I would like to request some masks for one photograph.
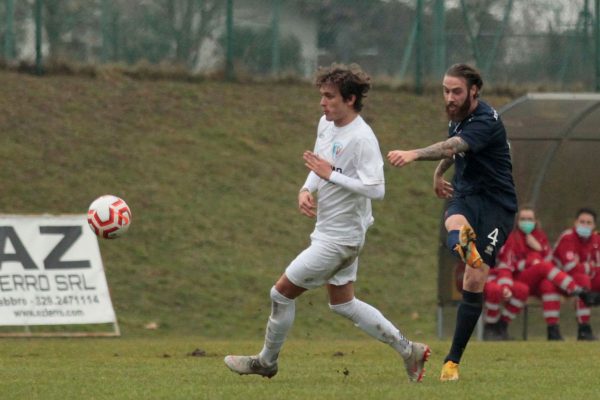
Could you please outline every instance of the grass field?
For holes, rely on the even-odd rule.
[[[287,343],[280,359],[279,374],[271,380],[254,376],[239,376],[230,372],[222,362],[223,355],[232,352],[254,352],[262,345],[257,341],[219,341],[177,336],[157,339],[20,340],[3,341],[0,345],[1,399],[61,400],[66,399],[291,399],[465,399],[592,399],[597,397],[597,356],[600,347],[599,343],[549,343],[545,342],[471,343],[463,362],[460,382],[442,383],[438,381],[441,359],[448,346],[448,342],[431,341],[433,352],[423,384],[411,384],[407,381],[401,361],[390,348],[373,340],[293,340]],[[189,355],[197,349],[204,351],[204,356]]]
[[[258,352],[270,306],[268,290],[290,260],[306,246],[314,222],[298,215],[295,196],[307,173],[301,159],[302,152],[313,147],[319,111],[317,90],[306,84],[240,84],[217,82],[136,81],[117,74],[101,74],[96,78],[53,76],[41,78],[0,71],[0,158],[0,210],[4,213],[84,213],[92,199],[108,192],[125,198],[133,211],[133,225],[125,238],[100,244],[112,298],[123,335],[120,339],[0,340],[0,399],[309,399],[406,399],[595,398],[598,344],[529,342],[471,343],[465,358],[461,383],[441,385],[436,379],[449,342],[431,341],[435,333],[438,233],[442,204],[431,194],[432,163],[418,163],[398,172],[386,166],[386,200],[374,203],[375,222],[361,257],[357,296],[379,308],[412,339],[429,341],[434,351],[428,376],[422,385],[408,385],[399,359],[384,345],[368,339],[346,320],[330,313],[323,289],[305,294],[297,303],[297,320],[283,353],[279,375],[271,380],[234,376],[222,364],[224,354]],[[441,95],[420,97],[376,86],[369,97],[363,114],[377,132],[383,154],[392,149],[422,146],[446,137]],[[511,100],[495,97],[487,100],[498,107]],[[202,357],[187,356],[198,347],[207,353]],[[152,321],[158,329],[144,329]]]

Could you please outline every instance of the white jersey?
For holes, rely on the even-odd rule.
[[[324,115],[319,121],[314,152],[330,163],[335,171],[352,178],[358,179],[367,185],[384,184],[383,160],[377,138],[368,124],[358,115],[352,122],[342,127],[336,127],[332,121],[327,121]],[[354,193],[342,187],[321,178],[318,185],[317,223],[311,237],[317,239],[331,241],[335,243],[347,245],[362,245],[368,227],[373,224],[373,219],[370,199],[362,195]]]

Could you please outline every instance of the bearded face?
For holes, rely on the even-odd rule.
[[[468,87],[465,79],[463,78],[450,76],[444,76],[443,86],[445,103],[445,109],[449,120],[457,122],[464,120],[469,115],[476,100],[476,92],[477,88],[473,86]]]
[[[462,104],[457,104],[457,100],[447,101],[445,108],[449,120],[453,121],[458,122],[463,120],[469,115],[472,102],[470,95],[467,95]]]

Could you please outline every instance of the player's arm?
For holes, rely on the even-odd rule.
[[[453,188],[450,182],[446,181],[444,178],[444,174],[454,163],[454,158],[445,158],[440,161],[434,172],[433,181],[433,185],[434,191],[437,197],[445,199],[452,197],[453,193]]]
[[[332,170],[331,164],[314,153],[306,150],[303,156],[306,167],[309,169],[321,178],[327,180],[344,188],[350,191],[375,200],[383,199],[385,192],[385,187],[384,183],[369,185],[363,183],[360,179],[352,178]]]
[[[316,191],[318,187],[318,184],[321,178],[312,171],[310,171],[304,184],[300,190],[298,194],[298,203],[299,211],[303,214],[311,218],[316,216],[316,204],[313,197],[312,193]]]
[[[414,161],[421,160],[439,160],[452,158],[456,154],[468,151],[470,146],[459,136],[454,136],[444,141],[436,143],[424,148],[404,151],[402,150],[394,150],[389,152],[387,156],[388,159],[393,166],[400,167],[404,166]]]
[[[364,196],[374,200],[383,200],[385,193],[385,187],[384,183],[367,185],[363,183],[360,179],[352,178],[338,172],[332,171],[329,181],[350,191]]]

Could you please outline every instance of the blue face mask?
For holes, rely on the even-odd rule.
[[[534,221],[530,221],[524,220],[518,222],[519,229],[524,233],[526,234],[530,234],[534,229],[535,227],[535,223]]]
[[[580,236],[582,238],[588,238],[591,236],[592,232],[592,228],[587,226],[577,225],[576,227],[576,231],[579,237]]]

